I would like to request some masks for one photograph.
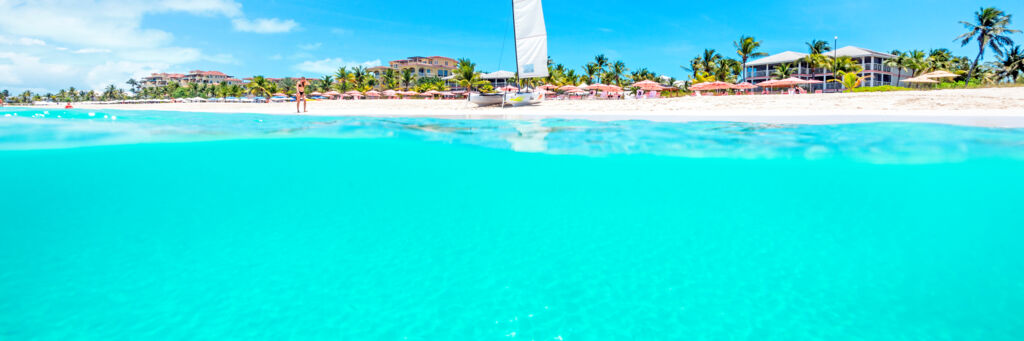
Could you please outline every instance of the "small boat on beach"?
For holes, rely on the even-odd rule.
[[[513,20],[515,39],[515,50],[517,70],[519,79],[542,78],[548,76],[547,62],[548,56],[546,26],[544,21],[542,0],[513,0]],[[522,91],[518,90],[494,94],[470,94],[469,101],[479,106],[502,105],[520,106],[539,103],[544,97],[542,92],[532,91]]]

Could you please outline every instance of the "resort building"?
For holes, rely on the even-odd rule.
[[[176,82],[181,83],[181,80],[186,76],[182,74],[154,73],[149,76],[142,78],[141,84],[143,88],[162,87],[172,82]]]
[[[388,66],[380,66],[367,69],[368,72],[379,78],[383,73],[390,69],[399,72],[406,69],[412,69],[415,75],[420,78],[429,77],[446,77],[451,75],[457,64],[456,59],[438,56],[430,57],[410,57],[406,59],[391,61]]]
[[[208,85],[213,84],[218,84],[225,82],[230,85],[241,85],[242,81],[218,71],[208,71],[194,70],[186,74],[153,73],[148,77],[143,78],[141,83],[143,88],[157,87],[161,87],[173,82],[177,82],[182,86],[192,83]]]
[[[833,77],[832,72],[823,68],[810,68],[803,59],[809,54],[790,51],[780,53],[748,62],[746,71],[747,81],[755,84],[769,80],[773,78],[776,67],[782,64],[789,64],[793,71],[791,76],[803,79],[811,79],[827,82],[823,84],[811,84],[811,90],[835,91],[841,89],[841,84],[834,82],[829,82]],[[890,54],[852,46],[848,46],[824,54],[830,57],[849,57],[858,62],[864,70],[859,75],[871,77],[864,80],[863,86],[898,85],[898,81],[913,77],[913,71],[905,69],[900,73],[894,68],[884,65],[884,61],[896,57]],[[900,79],[896,79],[899,74]]]

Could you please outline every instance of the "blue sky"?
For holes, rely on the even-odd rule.
[[[317,76],[343,65],[375,65],[414,55],[436,55],[472,58],[483,70],[511,69],[513,63],[509,1],[465,1],[431,2],[402,0],[374,1],[118,0],[0,0],[0,89],[50,91],[69,86],[90,89],[157,71],[182,72],[194,69],[214,69],[242,78],[258,74],[274,77],[295,76]],[[549,0],[544,4],[549,36],[549,53],[556,61],[577,68],[602,52],[613,60],[622,60],[632,69],[644,66],[658,73],[685,79],[686,72],[678,67],[706,48],[714,48],[728,56],[734,56],[732,42],[745,33],[763,41],[764,52],[805,51],[804,41],[840,37],[839,46],[854,45],[875,50],[950,48],[957,54],[974,56],[976,46],[961,47],[952,40],[965,30],[957,21],[969,19],[980,6],[995,6],[1014,15],[1013,28],[1024,29],[1024,1],[993,0],[987,1],[963,0],[922,1],[918,0],[798,1],[773,2],[759,1],[703,2],[679,1],[599,1],[585,2]],[[1024,34],[1013,38],[1024,44]]]

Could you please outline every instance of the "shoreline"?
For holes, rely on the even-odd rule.
[[[579,119],[599,121],[630,120],[644,120],[661,122],[732,121],[737,122],[789,124],[830,124],[888,122],[934,123],[985,127],[1024,128],[1024,87],[1001,88],[828,94],[715,96],[636,100],[550,100],[534,106],[513,108],[477,107],[463,100],[345,100],[308,102],[309,113],[294,113],[295,103],[172,103],[150,104],[75,105],[76,109],[99,110],[149,110],[235,114],[255,114],[354,117],[422,117],[452,119]]]

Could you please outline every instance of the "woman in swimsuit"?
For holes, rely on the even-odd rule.
[[[299,111],[299,102],[303,103],[302,104],[302,112],[306,112],[306,103],[305,90],[309,83],[304,76],[296,84],[297,89],[296,106],[297,114]]]

